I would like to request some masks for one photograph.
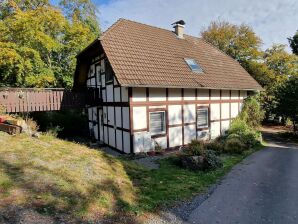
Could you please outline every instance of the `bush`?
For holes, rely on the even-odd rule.
[[[247,149],[245,144],[243,142],[242,143],[240,139],[236,138],[228,138],[225,143],[224,150],[224,152],[229,153],[235,153],[239,154],[243,152],[243,151]]]
[[[217,168],[222,167],[222,162],[218,156],[217,156],[215,151],[211,150],[204,150],[201,155],[192,155],[184,154],[180,155],[180,157],[181,165],[185,168],[192,170],[213,170]]]
[[[227,136],[227,140],[230,139],[236,139],[241,140],[241,136],[239,134],[233,133]]]
[[[46,135],[53,136],[53,137],[57,137],[62,130],[63,132],[63,128],[62,128],[59,126],[54,126],[52,127],[48,127],[48,130],[46,131]]]
[[[26,123],[29,128],[31,132],[35,132],[38,131],[39,127],[36,121],[35,122],[32,118],[28,118],[26,121]]]
[[[254,146],[259,142],[261,141],[261,133],[251,128],[247,125],[245,121],[244,121],[239,117],[237,117],[237,118],[233,120],[230,128],[228,132],[229,134],[227,138],[228,139],[237,139],[244,144],[248,148],[250,148]]]
[[[250,130],[242,134],[241,139],[248,148],[254,147],[256,145],[260,142],[261,142],[261,133],[253,130]]]
[[[194,140],[191,141],[184,151],[185,154],[194,156],[198,156],[202,155],[203,152],[205,147],[204,144],[204,142],[200,141],[194,139]]]
[[[228,131],[228,135],[233,134],[241,135],[249,130],[250,130],[250,129],[246,122],[239,117],[235,118],[232,122]]]
[[[89,137],[88,119],[84,111],[79,109],[75,109],[71,110],[60,111],[40,112],[33,112],[31,115],[37,122],[40,128],[40,131],[45,132],[56,132],[58,135],[58,137],[65,138],[71,138],[75,136],[85,137]],[[54,131],[53,129],[58,126],[64,128]]]
[[[220,141],[216,139],[216,140],[210,142],[205,144],[206,149],[208,150],[212,150],[218,153],[219,153],[223,152],[224,148],[224,141]]]
[[[259,127],[265,116],[265,113],[261,108],[260,104],[255,97],[250,97],[246,98],[241,112],[239,116],[250,128],[255,128]]]
[[[222,162],[218,156],[217,156],[215,151],[211,150],[207,150],[205,151],[204,152],[204,156],[203,154],[204,160],[204,169],[207,170],[214,170],[214,169],[222,167]]]

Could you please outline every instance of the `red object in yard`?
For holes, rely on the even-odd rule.
[[[4,123],[7,119],[8,118],[4,116],[0,116],[0,123]]]

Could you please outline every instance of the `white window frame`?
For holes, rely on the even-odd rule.
[[[209,128],[209,107],[200,107],[202,108],[197,108],[196,115],[197,115],[196,119],[197,127],[198,129],[205,128]],[[207,121],[207,125],[198,125],[198,113],[199,111],[203,111],[203,110],[207,111],[207,118],[206,116]]]
[[[166,134],[166,111],[151,111],[153,112],[149,112],[149,131],[151,135],[151,136],[156,135]],[[151,132],[151,114],[153,113],[163,113],[164,115],[164,123],[163,128],[164,130],[160,132],[154,133]]]

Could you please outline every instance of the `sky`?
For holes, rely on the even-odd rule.
[[[176,21],[182,19],[186,22],[185,33],[195,36],[200,36],[200,31],[208,26],[212,20],[222,20],[237,24],[244,23],[252,27],[255,32],[263,41],[263,49],[269,48],[275,43],[288,44],[287,38],[293,36],[298,28],[298,0],[95,0],[94,2],[99,10],[99,18],[102,31],[106,29],[120,18],[124,18],[155,26],[167,29],[172,30],[171,23]]]

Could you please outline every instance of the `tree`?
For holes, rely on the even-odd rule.
[[[95,31],[90,27],[88,23],[78,19],[77,14],[70,17],[63,14],[64,10],[50,4],[48,0],[35,1],[23,0],[8,0],[0,4],[0,34],[0,72],[1,86],[34,87],[71,87],[76,60],[75,56],[98,36],[99,32],[99,28]],[[93,20],[93,25],[98,27],[97,20]],[[86,9],[82,7],[76,11],[78,15],[80,11]],[[70,2],[77,2],[74,0]],[[81,0],[76,1],[81,2]]]
[[[67,18],[80,21],[81,22],[91,30],[93,34],[98,35],[99,35],[100,31],[98,24],[96,13],[97,15],[98,11],[98,10],[94,4],[89,0],[60,0],[60,4],[62,7],[63,11]]]
[[[285,45],[274,45],[270,48],[265,51],[264,57],[264,61],[268,68],[275,72],[275,80],[277,83],[282,81],[288,79],[288,77],[298,75],[298,58],[296,55],[290,54],[285,50]]]
[[[292,38],[288,38],[289,43],[291,48],[292,48],[292,52],[297,55],[298,55],[298,29],[296,33]]]
[[[242,63],[248,60],[255,59],[259,58],[261,55],[260,46],[262,42],[260,38],[256,35],[250,27],[244,24],[238,26],[224,21],[214,21],[209,25],[207,29],[203,30],[201,33],[202,37],[208,42],[212,44],[241,63]]]
[[[293,128],[295,133],[297,133],[298,115],[298,76],[292,76],[277,90],[276,95],[277,102],[277,106],[276,110],[278,114],[286,118],[289,118],[293,123]]]

